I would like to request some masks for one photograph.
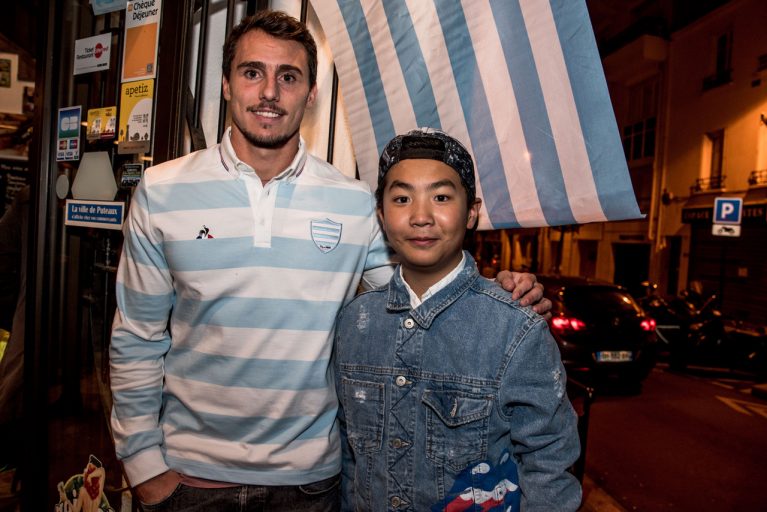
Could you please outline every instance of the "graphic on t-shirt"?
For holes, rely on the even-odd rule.
[[[311,220],[311,237],[315,244],[322,253],[327,253],[336,248],[340,241],[342,230],[342,225],[327,218],[323,220]]]
[[[517,466],[506,449],[495,467],[485,462],[466,468],[459,474],[446,498],[433,506],[432,511],[458,512],[471,511],[518,511],[520,506],[520,494],[518,485],[513,482],[518,482]]]

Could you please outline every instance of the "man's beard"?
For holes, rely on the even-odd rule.
[[[300,127],[288,134],[278,134],[268,137],[261,137],[254,134],[243,127],[233,118],[232,121],[237,127],[240,132],[252,146],[263,149],[276,149],[284,147],[295,135],[299,131]]]

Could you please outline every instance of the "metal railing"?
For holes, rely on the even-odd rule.
[[[696,179],[694,184],[689,188],[692,194],[696,193],[716,191],[724,189],[726,179],[726,175],[720,175],[707,178],[702,178]]]

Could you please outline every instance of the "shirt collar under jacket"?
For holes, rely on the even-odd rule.
[[[424,302],[413,310],[410,303],[410,297],[400,271],[396,271],[388,284],[387,310],[394,311],[412,310],[409,315],[424,329],[428,329],[436,317],[460,297],[480,277],[474,260],[465,250],[463,254],[466,261],[451,281],[444,284],[443,288],[431,296],[430,300]]]
[[[255,174],[255,170],[249,165],[238,158],[231,142],[231,125],[226,131],[219,147],[219,151],[222,164],[227,171],[235,178],[239,177],[241,173],[250,173]],[[306,146],[303,137],[300,137],[298,150],[294,158],[288,167],[275,177],[272,180],[285,180],[290,183],[299,176],[303,170],[307,157]]]
[[[445,287],[453,281],[464,267],[466,260],[465,254],[462,253],[462,257],[459,263],[449,273],[436,283],[430,287],[424,292],[423,296],[419,298],[409,285],[405,280],[402,274],[402,265],[399,266],[399,274],[410,298],[410,304],[413,310]]]

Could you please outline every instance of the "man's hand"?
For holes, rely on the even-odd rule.
[[[512,298],[516,300],[519,299],[522,306],[532,305],[534,311],[548,319],[551,315],[550,311],[552,307],[551,301],[543,297],[543,285],[537,282],[534,274],[508,271],[503,269],[496,277],[496,281],[506,290],[512,293]]]
[[[172,470],[170,470],[142,483],[135,487],[134,491],[138,499],[143,503],[147,505],[156,504],[161,502],[170,496],[174,491],[181,480],[179,474]]]

